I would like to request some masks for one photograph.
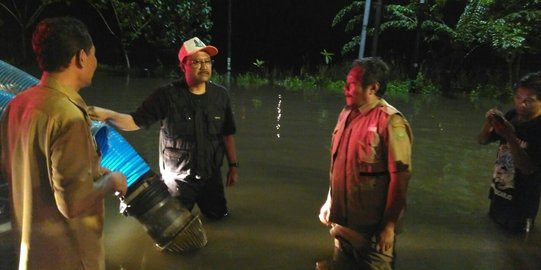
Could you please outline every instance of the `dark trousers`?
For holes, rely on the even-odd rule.
[[[177,183],[180,193],[178,198],[185,208],[191,211],[196,204],[197,204],[202,214],[208,218],[217,219],[227,216],[228,212],[227,203],[225,196],[224,187],[222,179],[221,172],[217,170],[212,177],[205,179],[190,179],[186,181],[177,181]]]
[[[377,239],[376,235],[377,231],[372,229],[366,232],[360,232],[334,223],[329,233],[335,238],[335,251],[333,261],[334,268],[330,269],[351,270],[390,270],[394,269],[395,250],[394,245],[391,249],[384,252],[378,252],[376,248],[376,243]]]

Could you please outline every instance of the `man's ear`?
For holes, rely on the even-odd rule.
[[[375,94],[379,91],[380,87],[380,83],[378,82],[374,82],[376,83],[373,83],[368,86],[368,89],[371,93]]]
[[[185,73],[185,68],[183,63],[181,62],[180,61],[179,66],[180,68],[183,73]]]
[[[84,49],[80,49],[75,55],[75,64],[76,64],[78,68],[84,68],[88,60],[88,56]]]

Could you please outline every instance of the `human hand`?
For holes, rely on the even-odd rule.
[[[108,182],[112,191],[113,191],[116,196],[120,196],[121,197],[125,195],[127,191],[127,180],[125,175],[119,172],[111,172],[106,175],[107,179],[108,177]]]
[[[231,186],[235,185],[238,180],[238,168],[233,166],[234,167],[230,167],[228,173],[227,172],[227,177],[226,186]]]
[[[330,224],[329,222],[330,204],[330,200],[327,200],[322,206],[320,210],[319,216],[318,216],[321,223],[327,226],[331,225]]]
[[[506,120],[503,113],[497,109],[495,108],[494,108],[489,110],[486,114],[486,118],[488,122],[492,127],[496,133],[505,138],[507,138],[514,134],[515,130],[513,126],[510,122]]]
[[[503,112],[496,108],[490,108],[485,114],[485,118],[488,123],[492,125],[492,122],[495,121],[501,122],[506,119],[505,118]]]
[[[393,248],[395,236],[394,228],[385,227],[380,233],[377,237],[376,250],[381,253],[387,252],[389,250]]]
[[[100,174],[103,175],[107,174],[111,172],[112,171],[105,167],[100,167]]]
[[[506,120],[504,115],[501,111],[496,108],[493,108],[489,110],[485,113],[486,120],[499,135],[503,136],[508,135],[509,132],[514,133],[514,129],[512,125]]]
[[[504,113],[497,108],[495,107],[490,109],[485,113],[485,117],[488,118],[493,115],[496,114],[497,114],[503,117]]]

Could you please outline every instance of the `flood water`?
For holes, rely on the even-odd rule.
[[[240,164],[238,185],[226,189],[231,216],[221,221],[202,220],[209,240],[206,248],[185,254],[160,252],[135,218],[118,214],[118,201],[112,197],[108,198],[105,231],[105,244],[107,259],[107,269],[175,269],[198,270],[276,269],[293,270],[314,269],[315,262],[331,257],[333,243],[327,228],[320,223],[317,216],[328,189],[329,146],[331,133],[344,102],[342,96],[318,91],[291,92],[278,89],[247,89],[235,88],[230,90],[237,126],[237,150]],[[408,192],[408,205],[403,232],[398,235],[396,268],[402,270],[466,269],[487,270],[541,270],[541,229],[535,229],[528,235],[511,235],[498,228],[487,217],[488,202],[487,197],[496,145],[480,146],[475,141],[486,111],[495,105],[507,110],[511,105],[487,99],[472,100],[465,98],[450,99],[437,96],[410,95],[390,96],[385,99],[402,111],[411,123],[414,135],[413,154],[413,173]],[[81,92],[88,104],[106,107],[123,112],[131,112],[156,87],[165,83],[165,79],[132,78],[116,77],[98,73],[93,86]],[[158,123],[147,130],[121,133],[151,166],[157,173],[158,145]]]

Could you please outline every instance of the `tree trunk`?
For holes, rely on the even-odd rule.
[[[513,68],[513,79],[514,77],[513,83],[519,80],[520,73],[521,59],[522,54],[518,53],[515,58]]]
[[[374,35],[372,41],[371,56],[377,56],[377,49],[379,41],[380,29],[381,21],[382,7],[383,5],[382,0],[377,0],[375,5],[376,9],[375,15],[374,30]]]
[[[131,71],[131,66],[129,57],[127,47],[127,45],[122,40],[120,41],[121,51],[124,57],[125,63],[125,67],[127,72],[129,73],[130,69]]]
[[[508,71],[508,86],[509,88],[512,87],[513,83],[514,83],[516,78],[515,74],[515,70],[514,65],[517,58],[517,56],[516,52],[508,52],[506,56],[506,60]]]

